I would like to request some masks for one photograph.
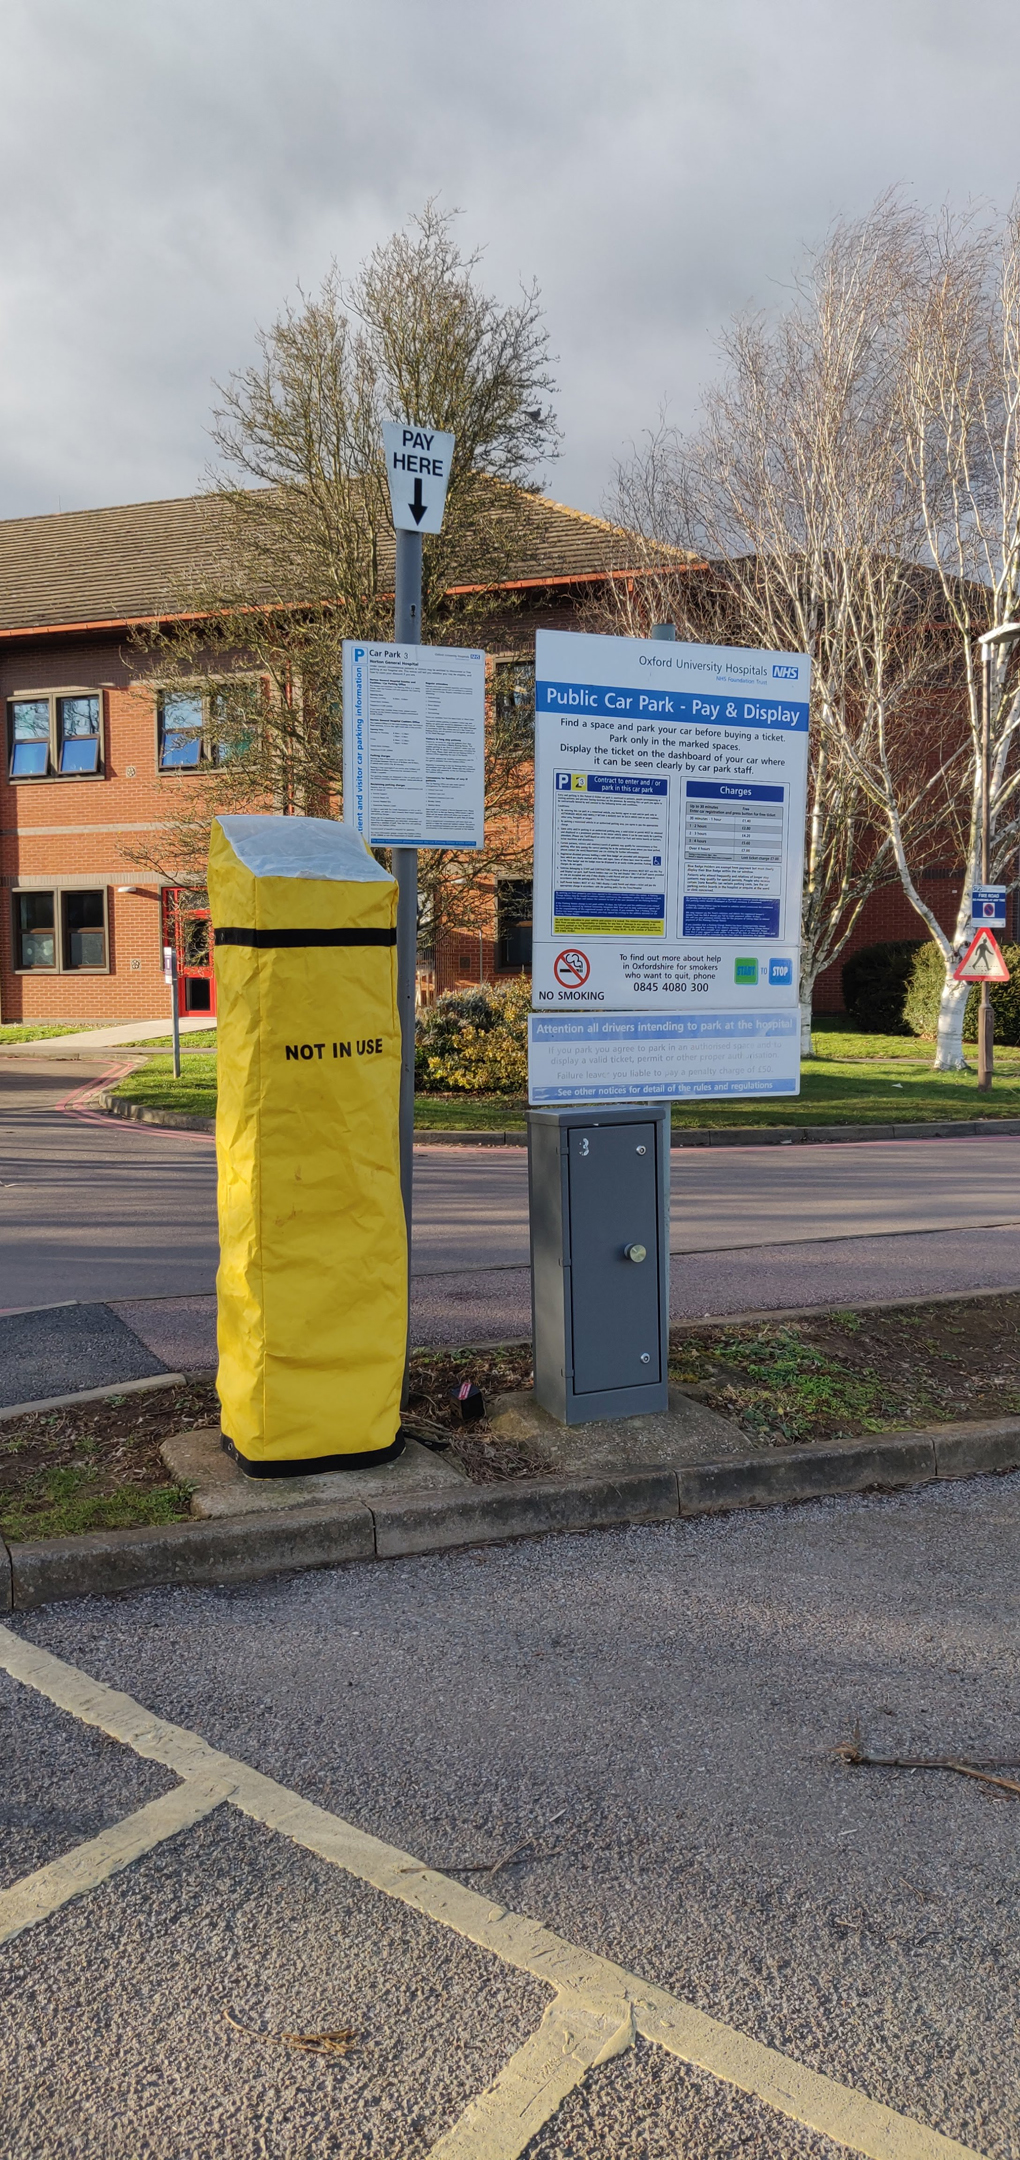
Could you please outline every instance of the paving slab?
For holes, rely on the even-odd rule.
[[[215,1370],[218,1359],[217,1336],[217,1304],[215,1293],[181,1297],[118,1299],[111,1301],[110,1308],[153,1353],[175,1369],[187,1372]]]
[[[190,1512],[199,1519],[264,1514],[316,1503],[362,1501],[465,1487],[465,1474],[448,1454],[438,1454],[409,1439],[401,1456],[381,1465],[292,1477],[252,1479],[223,1450],[218,1429],[200,1428],[173,1437],[161,1446],[163,1462],[176,1478],[195,1483]]]
[[[571,1427],[563,1425],[537,1403],[532,1389],[511,1392],[494,1399],[490,1412],[491,1427],[503,1437],[535,1446],[557,1470],[593,1474],[619,1468],[652,1465],[671,1468],[733,1456],[744,1457],[754,1450],[756,1442],[730,1420],[704,1406],[678,1388],[670,1387],[666,1412],[593,1421]]]

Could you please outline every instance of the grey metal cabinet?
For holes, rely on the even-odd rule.
[[[528,1112],[535,1392],[542,1406],[567,1424],[667,1408],[669,1193],[669,1104],[654,1103],[603,1108],[533,1109]]]

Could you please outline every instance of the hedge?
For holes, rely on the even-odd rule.
[[[863,1032],[902,1034],[910,1032],[904,1017],[904,1008],[913,964],[922,947],[920,939],[883,942],[861,949],[845,963],[842,970],[843,999],[846,1010]]]
[[[863,949],[846,963],[842,972],[845,1007],[863,1032],[909,1034],[933,1040],[937,1032],[938,1014],[945,977],[945,963],[940,949],[931,941],[892,941]],[[995,1017],[995,1040],[1006,1046],[1020,1045],[1020,945],[1002,945],[1003,955],[1011,977],[1009,983],[991,986],[991,1000]],[[972,987],[964,1014],[963,1040],[976,1042],[980,987]]]
[[[531,980],[522,976],[505,985],[445,993],[419,1016],[416,1029],[416,1090],[423,1093],[460,1091],[477,1093],[523,1095],[527,1093],[527,1023],[531,1002]]]

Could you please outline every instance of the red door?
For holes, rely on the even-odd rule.
[[[164,888],[163,899],[163,943],[175,947],[177,955],[179,1013],[183,1014],[216,1013],[216,999],[212,949],[213,939],[207,895],[200,888]]]

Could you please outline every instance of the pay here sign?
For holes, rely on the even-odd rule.
[[[810,662],[805,655],[559,632],[536,634],[536,795],[533,1002],[536,1011],[776,1013],[796,1006],[807,769]]]

